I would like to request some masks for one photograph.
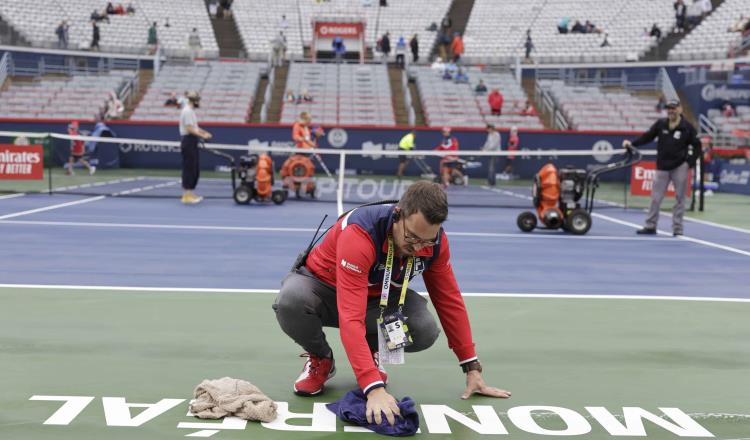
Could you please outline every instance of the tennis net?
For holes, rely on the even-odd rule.
[[[253,168],[257,154],[269,154],[273,161],[273,189],[284,193],[288,202],[306,201],[359,204],[380,200],[398,199],[411,183],[422,178],[449,184],[446,188],[450,206],[529,208],[532,204],[532,185],[534,176],[544,164],[552,163],[559,169],[575,169],[586,175],[600,173],[597,182],[588,182],[589,189],[596,187],[594,202],[596,208],[626,207],[643,208],[648,206],[648,197],[631,194],[631,166],[612,167],[626,159],[624,149],[607,152],[584,150],[534,150],[487,152],[474,150],[445,153],[430,151],[318,150],[301,156],[298,149],[216,144],[205,144],[201,151],[201,176],[196,192],[207,198],[234,199],[239,188],[253,185]],[[178,142],[141,139],[96,138],[49,133],[26,133],[0,132],[0,144],[40,144],[44,152],[44,171],[36,180],[0,180],[0,193],[35,193],[103,195],[114,197],[179,197],[181,193],[181,156]],[[86,158],[98,168],[92,176],[82,163],[75,163],[70,174],[66,167],[71,141],[87,142]],[[289,157],[304,157],[303,164],[284,169]],[[403,162],[403,176],[396,175]],[[456,157],[452,160],[445,159],[448,154]],[[614,169],[601,173],[606,166]]]

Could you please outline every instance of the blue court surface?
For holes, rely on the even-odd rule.
[[[205,200],[200,206],[184,206],[172,199],[29,195],[0,199],[0,226],[3,232],[0,274],[4,284],[22,284],[255,289],[276,289],[298,252],[307,245],[323,215],[328,214],[327,225],[336,218],[336,204],[289,200],[283,205],[262,204],[239,207],[230,200]],[[639,210],[595,210],[593,227],[586,236],[573,236],[560,231],[537,230],[525,235],[514,224],[519,210],[483,208],[452,208],[445,228],[449,235],[456,275],[464,292],[489,293],[680,296],[745,298],[749,296],[750,230],[686,221],[686,235],[677,239],[671,236],[670,217],[664,214],[659,225],[663,233],[653,237],[638,236],[633,232],[641,225],[645,214]]]

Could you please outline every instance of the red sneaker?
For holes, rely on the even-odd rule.
[[[379,371],[382,380],[386,385],[388,382],[388,375],[386,371],[382,365],[380,364],[379,357],[379,352],[372,352],[373,360],[375,364]]]
[[[301,396],[312,396],[317,395],[323,392],[325,382],[335,375],[335,361],[331,358],[321,358],[310,353],[305,353],[299,356],[308,358],[301,374],[294,384],[294,393]]]

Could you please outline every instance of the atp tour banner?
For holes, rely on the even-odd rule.
[[[44,153],[42,145],[26,145],[24,146],[0,144],[0,180],[39,180],[43,179],[44,173],[44,165],[43,161]]]
[[[590,169],[621,159],[611,151],[620,148],[623,140],[634,138],[637,134],[593,133],[539,131],[527,132],[519,131],[520,149],[513,162],[513,173],[522,178],[531,178],[546,162],[555,161],[557,165],[585,169]],[[334,127],[324,126],[325,133],[319,140],[319,147],[342,150],[366,150],[371,153],[366,156],[352,155],[346,157],[346,170],[348,174],[395,174],[399,160],[388,153],[398,150],[398,142],[409,130],[401,128]],[[99,157],[99,162],[126,168],[179,168],[181,164],[180,147],[147,142],[136,143],[124,142],[112,147],[102,143],[97,146],[97,156],[107,155],[108,161]],[[257,146],[292,147],[291,126],[262,126],[240,125],[232,126],[206,125],[202,126],[213,134],[212,143]],[[179,141],[177,124],[137,124],[112,122],[110,125],[119,138]],[[0,122],[0,130],[66,133],[67,123]],[[479,151],[486,141],[486,131],[478,129],[457,129],[451,134],[459,140],[461,151]],[[433,150],[441,141],[440,127],[420,129],[416,131],[416,150]],[[593,150],[598,153],[584,157],[557,156],[553,153],[541,156],[530,156],[524,153],[528,151],[569,150]],[[228,165],[227,160],[204,151],[201,155],[201,168],[208,170]],[[54,140],[55,161],[60,165],[69,155],[70,141]],[[479,157],[472,159],[480,163],[479,167],[468,170],[469,177],[486,177],[488,159]],[[602,175],[602,180],[624,181],[630,175],[627,169]],[[323,159],[329,169],[338,169],[339,155],[326,155]],[[437,173],[439,159],[435,157],[426,157],[426,163]],[[418,175],[421,170],[412,160],[405,174]],[[283,154],[273,154],[277,171],[287,156]],[[503,151],[507,148],[508,130],[501,130]],[[81,131],[93,129],[93,124],[81,122]],[[502,170],[507,162],[507,158],[501,158],[497,169]],[[235,152],[236,157],[243,152]]]

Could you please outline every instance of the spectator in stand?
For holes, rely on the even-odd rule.
[[[704,18],[709,14],[710,14],[713,8],[713,6],[711,0],[700,0],[700,2],[702,13],[702,18]]]
[[[92,39],[90,47],[91,50],[99,51],[100,49],[99,45],[100,39],[100,31],[99,27],[95,21],[93,22],[92,23]]]
[[[507,150],[510,152],[519,150],[519,141],[518,130],[516,126],[512,126],[509,135],[508,146]],[[516,157],[512,155],[508,155],[506,159],[506,165],[504,170],[502,174],[504,179],[508,180],[513,179],[513,162]]]
[[[404,37],[400,36],[397,42],[395,50],[395,56],[396,62],[401,68],[405,68],[406,50],[406,41]]]
[[[585,27],[579,22],[581,21],[576,20],[571,30],[571,33],[586,33]]]
[[[537,110],[535,108],[532,103],[528,100],[527,99],[524,108],[521,112],[520,115],[525,116],[538,116]]]
[[[169,17],[167,17],[165,18],[165,22],[164,26],[165,28],[169,28],[171,26],[169,21]]]
[[[561,34],[567,34],[568,32],[569,18],[567,17],[562,17],[558,23],[558,32]]]
[[[134,5],[133,7],[132,3],[128,3],[126,10],[127,15],[134,15],[136,11],[135,10]]]
[[[661,40],[662,32],[660,28],[658,27],[657,23],[654,23],[649,33],[649,36],[654,37],[656,38],[657,42]]]
[[[464,69],[462,67],[458,67],[456,73],[454,77],[454,82],[458,84],[459,83],[467,84],[469,83],[469,79],[468,75]]]
[[[417,34],[414,34],[412,38],[410,39],[409,44],[412,55],[413,61],[411,62],[416,63],[417,63],[419,59],[419,45],[418,38]]]
[[[476,95],[481,95],[487,92],[488,91],[487,87],[484,82],[483,79],[480,79],[474,90]]]
[[[687,6],[684,4],[683,0],[677,0],[673,5],[675,12],[676,25],[675,32],[680,33],[684,32],[686,27]]]
[[[602,33],[602,30],[594,25],[593,23],[588,20],[587,19],[584,26],[585,28],[585,33]]]
[[[288,90],[285,98],[286,102],[288,102],[292,103],[296,101],[296,98],[294,94],[294,91],[290,90]]]
[[[313,98],[307,89],[303,89],[302,93],[298,96],[298,103],[301,102],[313,102]]]
[[[152,54],[156,52],[157,47],[158,43],[157,26],[157,22],[153,22],[151,26],[148,31],[147,44],[149,48],[149,52]]]
[[[283,32],[279,32],[279,34],[271,41],[272,57],[271,63],[273,67],[278,67],[283,66],[285,59],[286,50],[287,48],[286,39]]]
[[[601,42],[600,47],[607,47],[611,46],[611,45],[608,38],[608,33],[605,33],[604,36],[602,43]]]
[[[499,89],[493,89],[491,93],[488,96],[488,103],[491,111],[491,115],[496,116],[500,116],[502,113],[502,109],[504,98]]]
[[[219,1],[218,16],[220,13],[221,17],[219,18],[229,18],[231,15],[231,10],[232,0],[221,0]]]
[[[125,110],[124,105],[119,99],[114,91],[109,91],[109,97],[107,103],[107,108],[105,116],[105,119],[111,120],[112,119],[117,119],[121,118]]]
[[[388,5],[387,0],[380,0],[379,3],[380,6],[383,7],[387,7]]]
[[[693,2],[687,6],[687,27],[692,28],[699,24],[703,17],[703,9],[702,5],[699,0],[693,0]]]
[[[107,14],[98,10],[95,9],[90,16],[90,20],[98,22],[105,21],[109,23],[109,18]]]
[[[444,72],[446,65],[444,62],[442,57],[438,56],[435,60],[431,65],[431,69],[436,71],[440,73]]]
[[[387,32],[382,36],[381,41],[381,50],[383,55],[383,59],[385,63],[387,63],[391,51],[390,36],[389,32]]]
[[[454,63],[459,63],[461,57],[464,52],[464,44],[463,39],[460,33],[456,32],[454,35],[453,40],[451,44],[451,51]]]
[[[745,17],[744,15],[740,15],[740,17],[732,26],[728,28],[727,32],[737,32],[744,33],[750,30],[750,17]]]
[[[458,72],[458,68],[456,64],[452,62],[448,62],[450,63],[446,63],[444,68],[443,75],[443,79],[448,80],[452,80]]]
[[[342,63],[346,54],[346,47],[343,40],[340,36],[336,36],[333,40],[332,44],[332,48],[334,53],[335,58],[338,63]]]
[[[729,118],[734,117],[736,116],[736,112],[733,106],[730,102],[725,102],[722,109],[722,116]]]
[[[108,15],[115,15],[116,12],[115,9],[114,5],[110,2],[108,2],[105,10]]]
[[[175,107],[179,108],[180,107],[176,92],[172,92],[169,98],[165,101],[164,106],[167,107]]]
[[[126,13],[125,9],[122,4],[119,4],[119,2],[115,8],[115,15],[125,15]]]
[[[531,52],[534,48],[534,45],[531,36],[531,30],[527,29],[526,35],[527,34],[526,40],[524,44],[525,52],[525,58],[526,60],[530,60],[530,56]]]
[[[440,25],[441,32],[446,33],[444,34],[449,34],[449,32],[452,27],[452,19],[447,14],[441,21],[441,27]]]
[[[197,28],[194,27],[188,36],[188,46],[190,50],[191,56],[191,60],[196,60],[194,59],[198,57],[202,47],[201,39],[199,34]]]
[[[279,29],[283,31],[285,31],[288,29],[289,25],[285,14],[283,14],[279,23]]]
[[[447,61],[449,58],[449,54],[450,46],[452,41],[450,35],[447,31],[441,31],[438,36],[438,43],[439,55],[442,59]]]
[[[55,31],[55,33],[57,36],[58,40],[57,44],[59,49],[68,49],[68,27],[67,22],[63,20],[58,26]]]

